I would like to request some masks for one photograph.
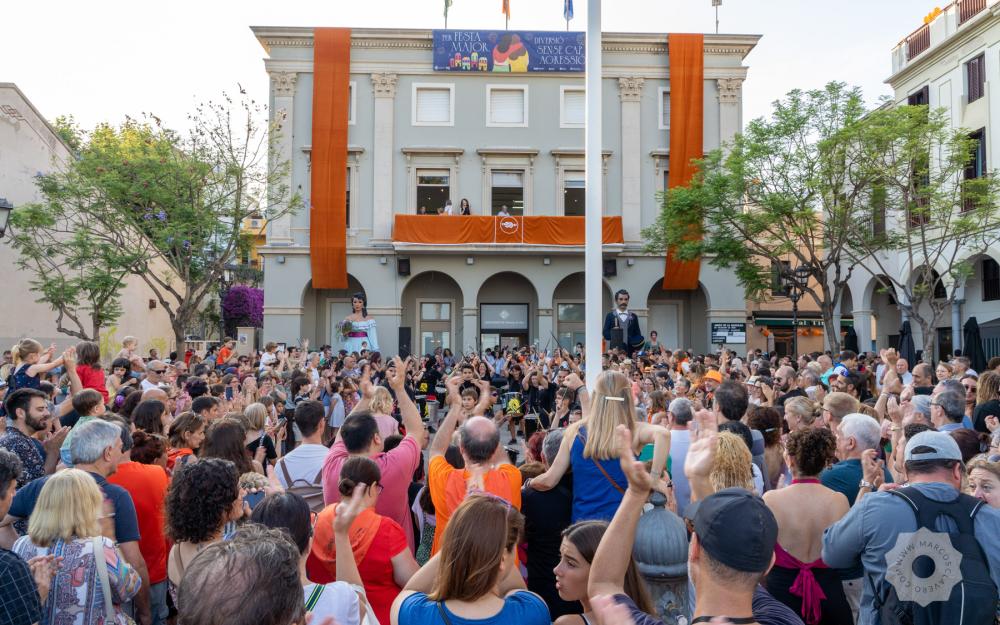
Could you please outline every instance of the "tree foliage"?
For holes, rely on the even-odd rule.
[[[860,90],[832,82],[823,89],[805,92],[796,89],[775,104],[770,118],[754,120],[724,148],[711,151],[698,164],[699,170],[689,186],[673,188],[661,196],[662,210],[655,224],[643,231],[650,251],[661,252],[670,249],[678,259],[688,260],[701,257],[714,266],[732,270],[750,300],[770,298],[773,288],[792,279],[797,264],[809,275],[802,291],[821,309],[826,332],[833,349],[839,349],[840,330],[834,324],[833,310],[852,274],[853,266],[842,262],[846,245],[853,235],[860,202],[865,201],[860,192],[869,182],[855,166],[859,147],[852,144],[853,130],[861,123],[866,112]]]
[[[64,302],[68,309],[82,292],[62,285],[73,284],[50,267],[39,264],[40,253],[28,253],[29,248],[47,237],[60,243],[67,258],[77,258],[90,250],[83,265],[86,271],[77,281],[102,285],[114,276],[135,275],[147,284],[170,319],[178,346],[208,298],[217,291],[227,264],[231,264],[251,242],[240,230],[243,219],[252,215],[266,221],[298,208],[301,200],[290,192],[286,183],[289,163],[276,161],[270,144],[278,139],[281,121],[270,127],[259,123],[265,109],[244,96],[237,100],[225,96],[222,102],[202,103],[189,118],[190,130],[182,134],[165,127],[157,117],[148,114],[141,120],[130,119],[118,127],[103,123],[84,136],[70,121],[59,125],[79,155],[65,170],[39,177],[38,183],[45,202],[15,210],[12,221],[22,255],[32,259],[36,288],[49,303]],[[101,324],[110,323],[120,312],[115,294],[88,303],[109,305],[99,315]]]
[[[228,290],[222,298],[221,308],[227,334],[232,337],[235,333],[235,329],[239,326],[263,327],[263,311],[264,293],[262,289],[244,285],[235,285]]]

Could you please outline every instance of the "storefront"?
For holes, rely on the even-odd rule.
[[[481,349],[491,349],[507,347],[515,348],[527,345],[529,341],[529,321],[530,317],[529,304],[525,303],[512,303],[510,304],[480,304],[479,314],[480,326],[480,343]]]

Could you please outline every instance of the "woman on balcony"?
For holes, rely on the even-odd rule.
[[[368,315],[366,306],[367,302],[365,294],[359,292],[352,295],[352,303],[353,313],[344,319],[341,325],[344,338],[344,349],[349,353],[356,352],[360,354],[364,349],[374,352],[379,351],[376,329],[376,321]]]

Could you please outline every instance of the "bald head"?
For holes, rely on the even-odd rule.
[[[166,392],[159,388],[153,388],[147,390],[142,393],[142,401],[153,399],[165,402],[168,400],[168,396]]]
[[[500,442],[499,431],[493,421],[484,417],[470,417],[460,428],[460,441],[461,451],[470,463],[484,463],[489,461],[495,454]]]
[[[781,391],[787,391],[796,388],[796,372],[791,366],[782,366],[778,368],[774,377],[780,379],[780,384],[777,384]]]

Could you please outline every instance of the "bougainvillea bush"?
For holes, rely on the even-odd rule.
[[[263,326],[263,305],[264,293],[262,289],[241,285],[237,285],[230,288],[225,294],[222,301],[222,310],[225,321],[226,330],[232,335],[236,327],[247,326],[259,328]]]

